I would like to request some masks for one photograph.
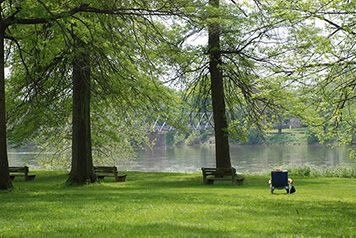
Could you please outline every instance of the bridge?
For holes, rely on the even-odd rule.
[[[174,114],[173,118],[165,118],[161,117],[154,119],[153,118],[147,119],[146,123],[149,125],[148,130],[150,132],[172,131],[183,128],[190,130],[210,130],[214,128],[213,116],[213,112],[207,112],[205,113],[194,113],[178,114]]]

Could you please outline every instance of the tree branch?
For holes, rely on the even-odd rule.
[[[42,1],[38,0],[38,2],[44,6],[46,10],[50,13],[51,17],[35,18],[17,18],[13,16],[10,19],[12,20],[10,24],[38,24],[47,23],[51,21],[63,18],[69,15],[72,16],[76,14],[81,12],[94,13],[102,14],[119,15],[127,15],[146,16],[150,15],[161,16],[165,16],[178,15],[178,13],[174,11],[170,10],[158,9],[136,8],[123,8],[105,9],[101,9],[90,7],[89,4],[83,4],[68,11],[64,11],[58,14],[54,14],[50,12],[50,11],[45,5]]]

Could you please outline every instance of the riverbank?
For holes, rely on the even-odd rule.
[[[1,192],[0,209],[0,237],[144,237],[339,237],[353,237],[355,233],[356,214],[353,208],[356,207],[356,199],[354,195],[356,179],[334,178],[313,178],[293,177],[296,193],[289,195],[279,189],[274,195],[269,194],[268,175],[253,176],[247,175],[242,186],[233,186],[230,181],[220,181],[211,186],[203,184],[201,174],[127,172],[127,183],[116,183],[113,179],[107,178],[100,184],[78,187],[68,187],[63,185],[67,177],[67,172],[44,171],[32,171],[37,175],[35,181],[25,182],[17,178],[14,181],[15,190],[11,192]]]
[[[261,134],[255,131],[249,131],[246,136],[247,141],[241,141],[234,139],[233,140],[234,136],[232,134],[230,140],[232,144],[249,145],[297,145],[318,144],[319,141],[315,135],[309,133],[308,128],[297,128],[293,129],[285,129],[280,132],[277,130],[272,130],[266,131],[264,135]],[[189,146],[197,144],[202,145],[210,146],[215,144],[215,140],[214,135],[212,131],[192,131],[188,133],[184,133],[177,131],[170,131],[165,134],[166,141],[166,145],[183,146]]]

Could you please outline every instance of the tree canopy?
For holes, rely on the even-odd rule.
[[[354,46],[356,31],[353,18],[356,6],[351,1],[341,0],[329,1],[319,0],[290,1],[222,1],[217,0],[201,1],[145,1],[67,1],[2,1],[0,3],[0,38],[1,42],[0,83],[0,189],[12,188],[8,173],[7,140],[12,144],[19,144],[25,139],[38,137],[47,138],[58,134],[65,138],[78,138],[87,130],[85,161],[92,161],[92,148],[106,147],[104,140],[110,144],[125,140],[126,129],[130,128],[129,138],[139,135],[142,139],[145,130],[135,125],[153,114],[167,114],[175,104],[176,90],[184,90],[198,111],[214,111],[217,167],[229,167],[229,133],[245,139],[245,129],[256,128],[262,131],[288,114],[302,119],[305,125],[310,125],[321,138],[327,139],[336,136],[342,144],[352,143],[355,128],[354,79]],[[84,126],[76,133],[70,129],[70,124]],[[5,82],[5,66],[11,74]],[[74,96],[78,94],[79,105]],[[77,116],[83,117],[76,123]]]

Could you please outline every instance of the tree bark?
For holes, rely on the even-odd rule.
[[[225,97],[224,91],[223,76],[221,67],[222,61],[221,57],[220,40],[220,27],[218,22],[212,21],[208,27],[209,37],[208,41],[209,47],[209,52],[210,60],[209,67],[211,82],[212,97],[212,101],[214,121],[215,141],[216,163],[216,168],[230,168],[231,166],[230,154],[229,151],[228,124],[226,116]],[[209,0],[210,6],[217,8],[219,7],[219,0]]]
[[[5,93],[5,75],[4,46],[5,28],[1,23],[0,30],[0,190],[5,190],[12,189],[13,187],[9,174],[9,167],[7,151],[7,146],[6,123],[6,116]]]
[[[283,121],[283,116],[279,116],[278,123],[278,134],[282,134],[283,124],[284,124]]]
[[[91,139],[90,116],[90,79],[91,75],[90,62],[90,53],[83,41],[77,40],[78,44],[74,47],[73,74],[73,99],[72,144],[72,163],[71,172],[68,181],[69,184],[76,184],[81,185],[96,182],[97,177],[94,171],[92,157]]]

